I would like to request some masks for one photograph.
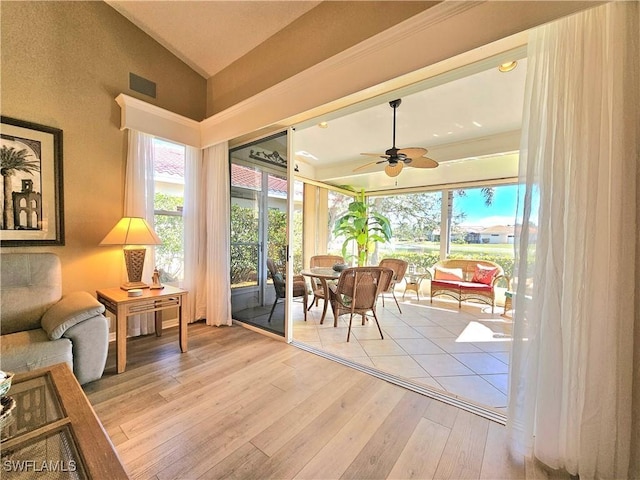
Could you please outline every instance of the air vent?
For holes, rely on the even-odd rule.
[[[129,88],[132,90],[154,98],[156,98],[156,83],[134,74],[135,73],[130,73],[130,77]]]

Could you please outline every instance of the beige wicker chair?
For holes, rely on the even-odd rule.
[[[400,313],[402,313],[399,303],[395,295],[395,286],[403,280],[409,264],[405,260],[390,258],[380,260],[379,266],[392,269],[394,273],[388,289],[382,293],[391,293]],[[383,306],[384,308],[384,295],[382,295]]]
[[[393,276],[393,269],[380,267],[355,267],[346,269],[342,272],[337,285],[330,285],[333,314],[335,318],[344,313],[350,314],[347,342],[349,342],[352,323],[354,314],[360,314],[364,325],[367,312],[371,312],[375,320],[382,339],[384,338],[376,313],[376,304],[379,293],[388,288]]]
[[[270,322],[278,300],[286,297],[286,285],[284,277],[281,273],[279,273],[274,261],[270,257],[267,261],[267,266],[271,276],[276,293],[276,297],[269,316],[268,322]],[[293,276],[293,290],[292,294],[293,298],[302,297],[303,301],[304,320],[307,321],[307,312],[308,294],[306,284],[304,277],[300,275]]]
[[[320,267],[324,267],[328,268],[338,263],[344,264],[344,259],[342,256],[332,255],[317,255],[310,258],[310,268]],[[318,300],[322,299],[326,301],[324,288],[320,280],[311,278],[312,293],[314,297],[308,308],[309,311],[315,303],[316,308],[318,305]]]

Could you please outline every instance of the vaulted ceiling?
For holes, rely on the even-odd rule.
[[[347,185],[368,190],[379,190],[437,185],[516,176],[526,65],[522,59],[517,68],[510,73],[500,73],[492,62],[461,69],[440,79],[434,79],[388,95],[370,100],[354,107],[297,125],[294,140],[294,160],[303,166],[301,171],[315,179],[336,185]],[[213,76],[240,59],[323,2],[315,1],[137,1],[106,0],[109,4],[206,78]],[[383,173],[384,163],[354,173],[353,169],[376,158],[360,156],[364,152],[382,152],[391,147],[393,112],[388,103],[395,98],[403,98],[398,110],[397,147],[424,147],[430,151],[427,155],[440,163],[437,169],[406,168],[398,177],[390,178]],[[321,121],[327,121],[327,129],[316,126]]]

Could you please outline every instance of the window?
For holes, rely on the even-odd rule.
[[[512,275],[514,259],[514,242],[516,210],[518,190],[518,185],[489,185],[479,188],[470,188],[451,191],[453,222],[450,235],[449,258],[474,258],[494,261],[502,266],[508,275]]]
[[[376,263],[382,258],[398,258],[403,259],[416,267],[425,268],[430,266],[439,259],[440,248],[441,205],[442,197],[442,192],[424,192],[416,193],[371,197],[370,201],[375,205],[375,210],[389,218],[393,233],[392,243],[377,244],[377,257],[370,259],[371,263]]]
[[[160,273],[160,278],[162,283],[178,285],[182,282],[184,273],[183,237],[184,235],[182,213],[184,198],[184,190],[185,146],[156,138],[153,142],[154,154],[154,212],[155,230],[162,241],[162,245],[156,246],[156,266]]]

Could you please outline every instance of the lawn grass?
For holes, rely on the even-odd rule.
[[[450,249],[450,254],[473,254],[486,253],[492,255],[499,255],[514,256],[514,246],[511,244],[451,244]],[[440,248],[439,242],[421,242],[417,243],[406,244],[396,243],[394,253],[398,254],[404,252],[439,252]]]

